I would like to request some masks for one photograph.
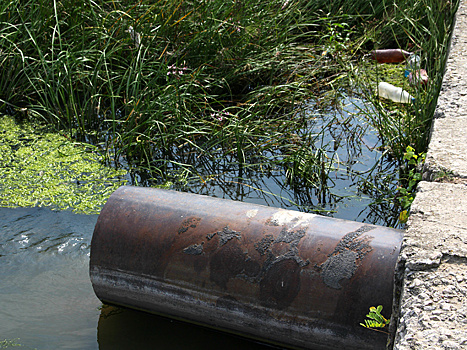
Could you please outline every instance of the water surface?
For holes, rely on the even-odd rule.
[[[46,208],[0,208],[0,342],[5,339],[22,346],[5,346],[14,349],[179,349],[217,349],[221,346],[225,349],[270,349],[271,347],[241,338],[194,325],[168,319],[137,311],[104,305],[98,300],[93,291],[88,272],[90,244],[97,215],[80,215],[65,211],[52,211]]]

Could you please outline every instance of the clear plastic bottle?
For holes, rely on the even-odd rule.
[[[407,63],[405,69],[405,74],[404,72],[405,77],[408,77],[410,73],[411,73],[420,69],[420,67],[421,59],[419,55],[415,54],[411,54],[407,60]]]
[[[414,101],[414,98],[406,91],[401,88],[385,82],[380,82],[378,86],[377,91],[378,96],[388,99],[394,102],[401,103],[409,103]]]
[[[415,54],[411,54],[407,60],[407,62],[406,69],[412,71],[420,69],[420,67],[421,59],[419,55]]]

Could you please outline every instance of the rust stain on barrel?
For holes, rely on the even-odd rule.
[[[301,266],[293,259],[284,259],[271,263],[266,269],[264,276],[260,282],[260,292],[259,297],[263,305],[268,307],[277,308],[281,310],[289,306],[298,295],[300,288],[300,278]]]
[[[197,225],[201,219],[199,218],[193,217],[189,217],[191,218],[186,219],[183,221],[181,226],[178,231],[179,234],[185,233],[187,231],[191,228],[196,228]]]

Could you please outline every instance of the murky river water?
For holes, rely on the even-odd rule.
[[[44,208],[20,208],[16,209],[0,208],[0,348],[27,349],[217,349],[221,346],[225,349],[263,349],[270,348],[248,340],[192,325],[159,317],[141,312],[102,305],[95,295],[88,275],[90,243],[97,215],[79,215],[68,212],[57,212]]]

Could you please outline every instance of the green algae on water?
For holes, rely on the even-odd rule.
[[[22,207],[47,206],[59,210],[71,209],[75,212],[89,214],[98,213],[110,195],[119,187],[127,182],[125,178],[127,171],[112,168],[104,165],[102,158],[98,153],[92,151],[88,145],[74,142],[59,134],[38,130],[32,124],[26,123],[18,124],[13,117],[0,115],[0,206],[9,207]]]

